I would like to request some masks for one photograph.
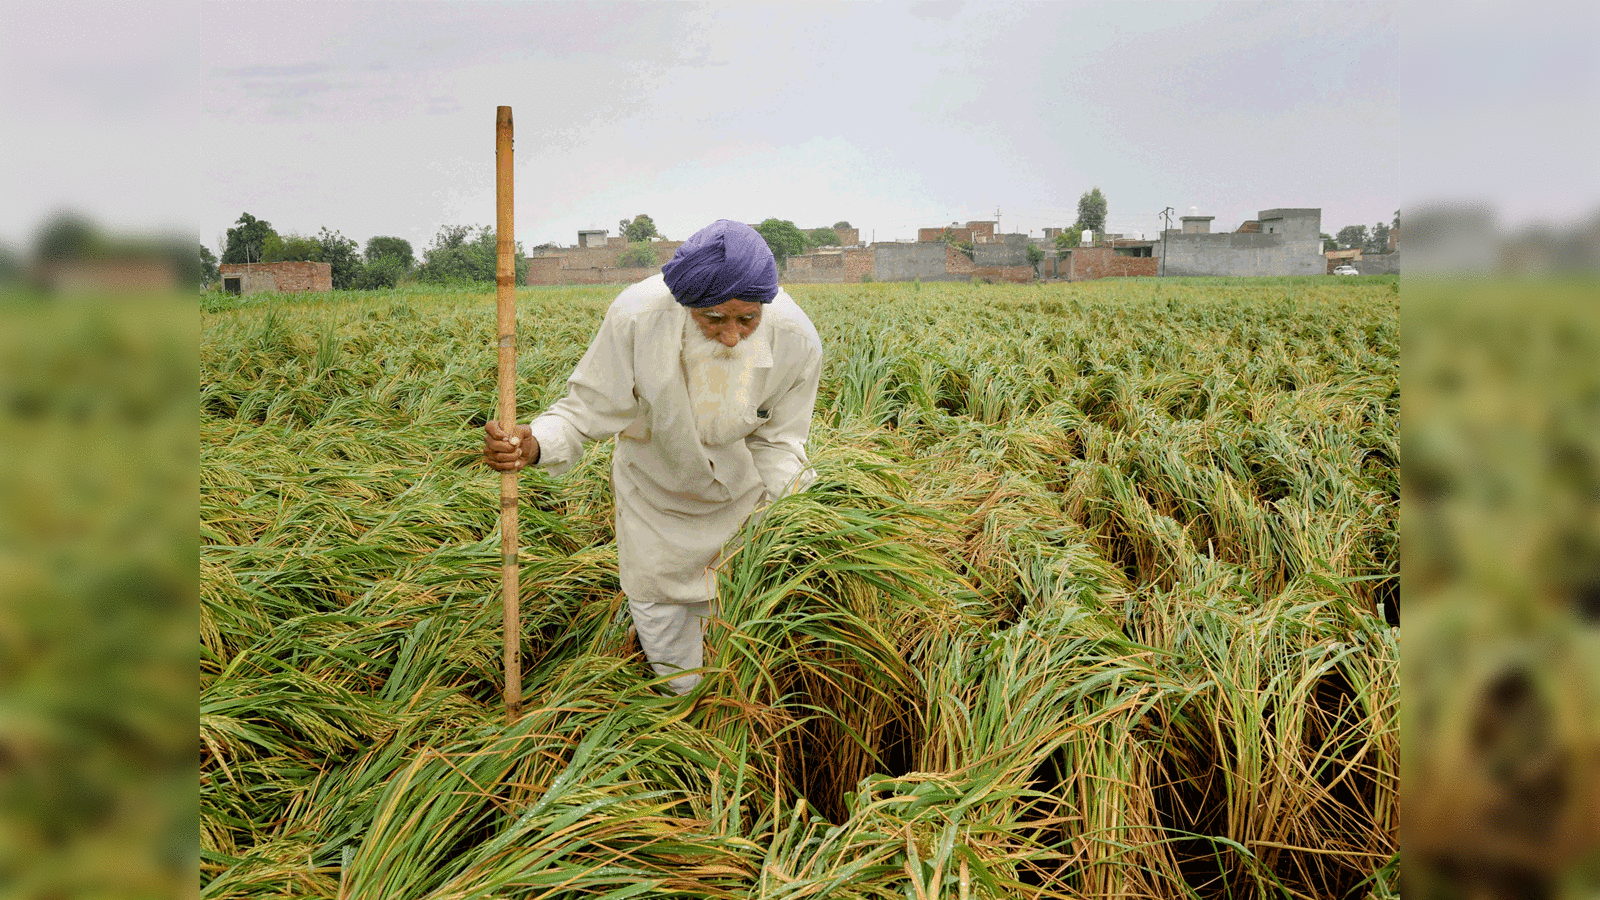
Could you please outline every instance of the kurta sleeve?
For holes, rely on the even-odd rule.
[[[769,407],[765,422],[744,439],[765,487],[769,501],[805,489],[815,480],[815,473],[810,468],[805,449],[820,383],[821,355],[813,351],[788,386]]]
[[[637,402],[634,392],[635,317],[615,314],[609,309],[598,332],[568,381],[568,394],[531,422],[531,430],[541,446],[537,465],[555,476],[563,476],[580,457],[584,442],[610,437],[626,428],[636,414]]]

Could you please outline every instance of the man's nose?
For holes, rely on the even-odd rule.
[[[718,334],[717,340],[724,345],[730,348],[734,347],[738,344],[740,337],[736,330],[730,329],[725,329]]]

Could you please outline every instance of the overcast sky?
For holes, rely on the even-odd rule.
[[[1218,217],[1213,227],[1230,230],[1265,207],[1322,207],[1326,229],[1388,220],[1399,204],[1399,44],[1395,4],[1139,3],[735,3],[209,3],[202,6],[204,238],[214,241],[243,211],[307,235],[325,226],[361,241],[375,234],[398,234],[421,249],[444,224],[494,224],[494,109],[511,105],[516,125],[516,234],[526,247],[549,240],[570,246],[581,228],[617,229],[618,219],[648,212],[665,235],[679,239],[720,216],[754,223],[775,216],[808,228],[848,219],[869,239],[915,238],[917,227],[998,216],[1002,230],[1028,232],[1072,224],[1080,194],[1098,185],[1109,200],[1110,230],[1155,234],[1163,206]]]
[[[1397,207],[1438,200],[1486,201],[1509,227],[1537,220],[1574,221],[1597,209],[1600,4],[1575,0],[1270,2],[827,3],[373,2],[268,3],[213,0],[195,5],[103,3],[6,4],[0,28],[4,120],[34,139],[0,141],[0,240],[22,244],[48,214],[65,206],[117,228],[187,228],[213,247],[243,211],[308,236],[324,226],[361,242],[377,234],[405,236],[421,253],[441,226],[494,224],[494,108],[509,104],[516,118],[516,233],[522,244],[575,243],[577,232],[648,212],[667,236],[680,239],[719,216],[755,222],[775,215],[809,228],[848,219],[869,240],[913,239],[918,227],[999,216],[1002,230],[1034,233],[1073,222],[1079,195],[1098,185],[1109,200],[1111,230],[1155,234],[1161,208],[1214,216],[1214,230],[1230,230],[1267,207],[1321,207],[1324,230],[1389,220]]]

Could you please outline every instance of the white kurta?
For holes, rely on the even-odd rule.
[[[757,363],[749,399],[751,431],[727,444],[710,448],[700,441],[691,404],[681,352],[688,310],[675,301],[660,274],[626,288],[612,303],[597,334],[568,381],[568,394],[531,423],[542,452],[538,464],[556,477],[564,474],[578,460],[585,442],[618,435],[612,463],[620,578],[644,642],[639,604],[703,604],[715,599],[715,578],[708,569],[723,546],[755,509],[772,499],[807,487],[814,478],[805,451],[820,378],[821,342],[811,321],[784,290],[764,306],[760,324],[751,336]]]

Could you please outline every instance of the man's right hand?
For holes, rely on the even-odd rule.
[[[485,426],[484,459],[489,466],[501,472],[515,472],[538,461],[540,452],[538,441],[532,434],[530,426],[523,424],[515,425],[510,436],[503,431],[497,421],[488,421]]]

